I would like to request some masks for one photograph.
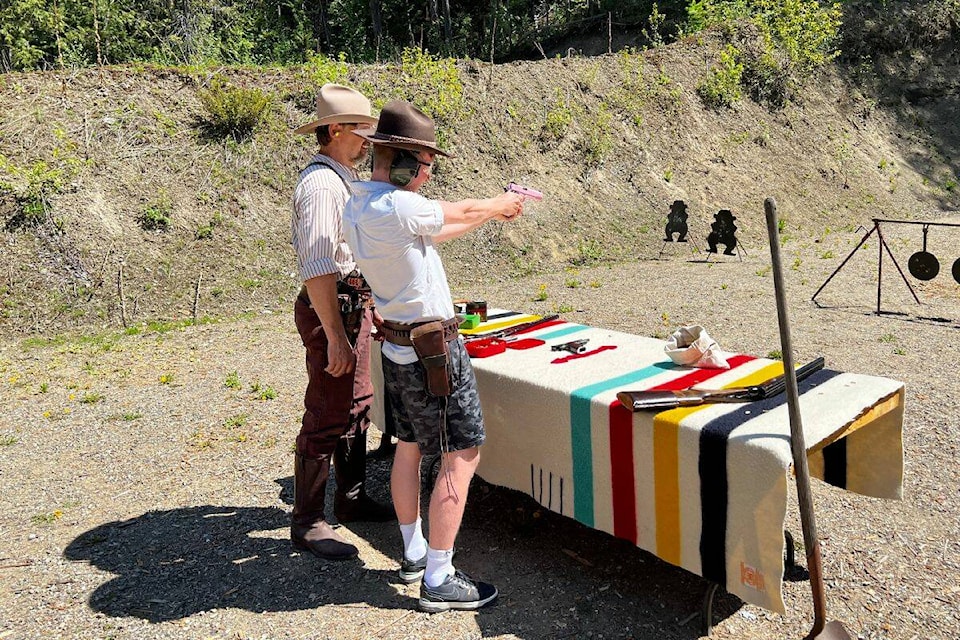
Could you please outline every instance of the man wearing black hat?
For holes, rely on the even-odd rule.
[[[357,184],[344,210],[344,236],[368,282],[383,322],[380,328],[385,340],[382,350],[384,384],[399,438],[391,476],[391,490],[404,544],[399,578],[408,584],[422,577],[419,608],[432,612],[454,609],[477,609],[497,598],[495,586],[472,579],[453,567],[453,548],[463,515],[468,488],[479,461],[479,448],[485,437],[475,375],[458,332],[453,303],[443,266],[434,244],[459,236],[491,220],[512,220],[521,214],[523,197],[510,191],[493,198],[447,202],[428,199],[416,193],[430,177],[436,155],[450,156],[436,145],[434,121],[408,103],[394,100],[382,109],[377,128],[352,132],[375,145],[372,181]],[[442,453],[441,472],[431,495],[429,510],[429,542],[422,536],[419,499],[421,455]]]
[[[335,83],[322,86],[317,99],[317,119],[298,128],[295,133],[315,135],[320,149],[301,174],[293,196],[292,237],[299,274],[304,284],[294,306],[294,319],[306,350],[307,385],[301,429],[296,440],[294,476],[294,505],[291,524],[292,545],[327,560],[345,560],[358,556],[358,548],[345,540],[325,520],[325,496],[332,461],[337,484],[334,500],[334,513],[340,522],[394,520],[393,508],[373,501],[365,492],[366,433],[372,392],[368,362],[372,321],[368,290],[342,235],[341,211],[350,194],[350,184],[357,179],[356,164],[367,156],[368,143],[348,132],[375,124],[367,97],[352,89]]]

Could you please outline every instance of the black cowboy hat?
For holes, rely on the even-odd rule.
[[[448,157],[453,156],[437,147],[434,121],[428,116],[408,102],[394,100],[385,105],[381,110],[376,130],[368,129],[358,129],[351,132],[377,145],[419,151],[426,151]]]

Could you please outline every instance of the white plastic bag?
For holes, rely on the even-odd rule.
[[[701,368],[715,368],[726,369],[730,368],[723,351],[702,326],[697,325],[679,327],[668,339],[664,349],[669,358],[676,364]]]

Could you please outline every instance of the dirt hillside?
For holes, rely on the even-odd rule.
[[[960,135],[954,115],[958,106],[957,55],[910,61],[908,70],[881,67],[831,68],[806,86],[797,102],[773,111],[745,99],[720,112],[705,108],[695,89],[700,77],[715,61],[719,40],[706,35],[640,53],[560,58],[492,66],[478,61],[459,62],[452,75],[422,76],[419,86],[393,66],[339,68],[338,79],[366,90],[378,104],[399,93],[448,113],[440,133],[457,158],[441,163],[427,194],[448,199],[497,193],[509,180],[531,185],[548,194],[517,225],[495,226],[443,248],[452,282],[483,283],[566,267],[658,257],[669,204],[678,199],[687,202],[691,235],[703,251],[715,212],[731,209],[746,252],[762,244],[762,199],[769,194],[779,198],[787,242],[816,243],[834,231],[869,226],[871,217],[932,220],[957,209]],[[18,168],[17,182],[59,182],[44,199],[48,211],[37,228],[19,224],[19,204],[9,193],[0,200],[3,221],[0,332],[17,333],[188,319],[194,315],[218,318],[285,308],[297,286],[289,240],[289,199],[299,169],[314,150],[309,138],[294,136],[291,128],[310,120],[311,97],[324,69],[166,69],[125,67],[3,76],[0,80],[0,150],[6,175]],[[217,77],[246,88],[260,88],[272,97],[273,110],[251,137],[240,141],[211,134],[198,96]],[[928,80],[924,91],[887,89],[893,76]],[[166,217],[168,229],[147,230],[145,219]],[[901,258],[921,247],[918,232]]]

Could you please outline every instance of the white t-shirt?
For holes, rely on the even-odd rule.
[[[391,184],[382,182],[357,182],[352,184],[353,194],[346,204],[343,215],[343,234],[361,271],[371,288],[378,311],[385,320],[402,323],[412,323],[453,318],[455,313],[445,271],[432,239],[443,227],[443,214],[439,203],[412,192],[401,190]],[[383,342],[382,353],[396,364],[409,364],[418,360],[413,348]]]

